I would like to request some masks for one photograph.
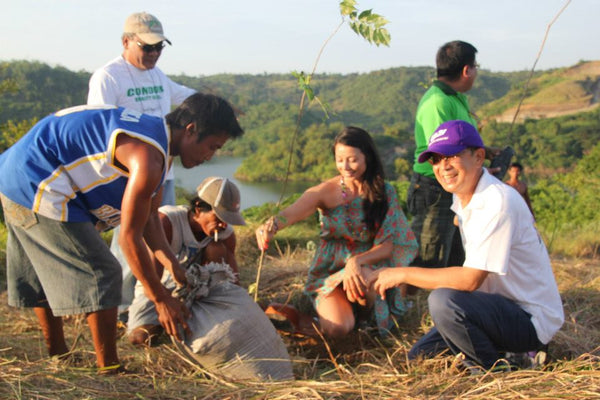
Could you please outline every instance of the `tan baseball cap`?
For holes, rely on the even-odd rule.
[[[137,35],[144,43],[152,45],[164,41],[170,44],[172,43],[164,36],[162,25],[158,19],[154,16],[145,12],[131,14],[127,19],[126,19],[123,32]]]
[[[240,194],[239,190],[235,184],[227,178],[217,177],[208,177],[198,186],[197,191],[198,197],[210,205],[219,219],[230,225],[246,225],[245,221],[240,212]]]

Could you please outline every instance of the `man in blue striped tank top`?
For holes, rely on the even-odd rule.
[[[116,348],[117,307],[120,302],[121,268],[98,232],[120,225],[119,242],[136,278],[142,283],[150,299],[155,303],[161,324],[170,335],[178,336],[178,325],[187,330],[187,309],[162,286],[151,261],[153,257],[169,270],[179,284],[185,283],[185,274],[167,242],[157,212],[162,196],[162,185],[170,156],[179,156],[184,167],[191,168],[209,160],[226,141],[243,135],[231,106],[218,96],[196,93],[164,118],[149,116],[133,110],[111,106],[80,106],[60,111],[41,120],[17,143],[0,155],[0,192],[8,234],[7,247],[7,277],[9,306],[33,308],[38,318],[50,355],[64,356],[68,351],[62,326],[62,315],[86,313],[96,353],[99,373],[115,373],[121,369]]]

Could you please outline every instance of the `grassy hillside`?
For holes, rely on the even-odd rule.
[[[600,61],[583,62],[571,67],[552,70],[533,78],[528,86],[527,93],[520,109],[517,121],[522,122],[528,119],[543,119],[589,111],[596,108],[600,99]],[[503,97],[489,103],[482,107],[480,113],[490,120],[501,122],[509,122],[513,120],[517,105],[523,96],[525,79],[515,86]]]

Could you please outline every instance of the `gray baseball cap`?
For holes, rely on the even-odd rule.
[[[240,212],[240,192],[236,185],[227,178],[217,177],[208,177],[198,186],[197,191],[198,197],[210,205],[213,209],[220,220],[230,225],[246,225],[245,221]]]

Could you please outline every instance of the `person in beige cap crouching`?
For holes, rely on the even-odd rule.
[[[189,206],[162,206],[159,210],[160,219],[172,250],[187,269],[188,286],[177,288],[170,274],[157,263],[158,272],[163,274],[162,281],[166,288],[174,289],[174,295],[185,301],[192,315],[188,322],[192,335],[186,335],[184,342],[177,342],[177,346],[205,368],[214,368],[237,379],[289,379],[293,377],[290,363],[286,348],[273,326],[260,308],[241,287],[237,286],[237,264],[235,258],[236,239],[232,226],[246,224],[240,213],[240,193],[236,185],[228,179],[219,177],[208,177],[197,187],[197,196],[192,199]],[[154,305],[146,296],[139,282],[136,287],[134,300],[129,312],[129,341],[135,345],[150,345],[152,340],[162,331]]]

